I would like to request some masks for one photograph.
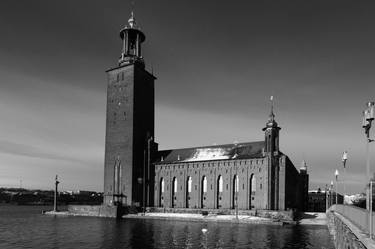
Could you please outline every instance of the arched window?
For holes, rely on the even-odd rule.
[[[174,183],[173,181],[174,187],[174,189],[173,190],[175,194],[177,191],[178,184],[177,183],[177,178],[174,178]]]
[[[206,193],[207,191],[207,179],[204,175],[203,180],[203,192]]]
[[[251,190],[252,192],[256,192],[256,179],[255,174],[252,178],[251,185]]]
[[[234,177],[235,181],[235,192],[238,192],[239,188],[239,182],[238,175],[235,175],[235,179]]]
[[[220,174],[218,181],[218,186],[220,194],[222,191],[223,193],[223,179],[221,175]]]
[[[162,177],[161,182],[161,192],[164,193],[164,180]]]
[[[188,182],[187,180],[188,184],[188,193],[191,193],[192,189],[192,181],[191,177],[188,177]]]

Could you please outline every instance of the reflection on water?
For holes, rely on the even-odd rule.
[[[118,221],[108,218],[76,217],[54,217],[41,215],[41,207],[13,206],[0,206],[0,248],[277,248],[325,248],[333,249],[334,247],[329,236],[327,228],[323,226],[289,226],[257,225],[222,223],[216,223],[152,220],[122,220]],[[207,228],[207,232],[203,233],[201,228]]]

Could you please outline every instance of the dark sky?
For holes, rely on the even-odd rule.
[[[370,1],[145,1],[135,1],[135,14],[139,25],[146,35],[143,51],[147,69],[152,70],[158,78],[156,82],[156,140],[162,149],[259,140],[263,139],[262,130],[269,112],[269,97],[274,94],[276,118],[282,128],[280,142],[282,151],[289,156],[298,169],[303,158],[307,162],[310,175],[310,188],[323,187],[333,179],[336,167],[342,174],[341,157],[343,150],[349,150],[348,172],[345,179],[349,192],[358,192],[364,189],[365,157],[365,142],[361,124],[361,113],[366,101],[374,100],[375,86],[375,4]],[[131,1],[2,1],[0,8],[0,186],[18,186],[21,179],[25,188],[52,188],[55,173],[60,175],[63,189],[85,189],[102,190],[103,180],[106,90],[106,77],[105,70],[116,65],[121,49],[119,30],[126,25],[132,6]]]

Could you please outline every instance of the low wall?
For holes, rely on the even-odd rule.
[[[115,218],[120,216],[119,211],[120,211],[118,206],[95,205],[94,205],[68,205],[68,212],[71,214],[81,216],[85,216],[106,217],[110,217]]]
[[[208,213],[206,214],[227,215],[236,215],[236,209],[201,209],[179,208],[167,208],[151,207],[147,208],[147,212],[151,212],[162,213],[160,212],[169,213],[184,213],[197,214],[201,214]],[[283,221],[293,221],[295,217],[295,213],[293,210],[287,211],[282,211],[262,210],[238,210],[238,215],[243,215],[256,216],[266,218],[270,218],[274,220]]]
[[[339,249],[343,248],[348,249],[356,248],[354,249],[367,249],[364,245],[353,232],[347,224],[338,216],[332,211],[327,211],[327,219],[328,219],[327,223],[330,233],[333,237],[335,248]]]
[[[334,243],[336,248],[339,249],[343,248],[348,249],[354,248],[357,249],[375,249],[375,240],[370,239],[368,231],[368,226],[366,222],[366,214],[367,210],[348,205],[333,205],[327,212],[327,223],[330,233],[333,237]]]
[[[257,210],[256,216],[262,217],[265,218],[270,218],[274,220],[283,221],[294,221],[295,219],[295,211],[293,210],[285,211],[281,211],[263,210]]]

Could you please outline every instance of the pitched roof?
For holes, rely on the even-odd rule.
[[[158,151],[155,163],[159,164],[175,163],[186,162],[207,161],[216,160],[245,159],[254,158],[258,158],[263,157],[263,153],[265,145],[265,141],[258,141],[256,142],[250,142],[234,144],[215,145],[209,146],[188,148],[167,150]]]

